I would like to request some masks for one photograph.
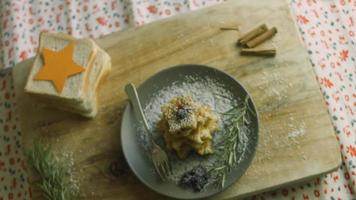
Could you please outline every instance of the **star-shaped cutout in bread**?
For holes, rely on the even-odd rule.
[[[65,81],[68,77],[81,73],[86,69],[77,64],[73,60],[74,46],[75,46],[74,42],[71,42],[61,50],[56,52],[46,48],[44,48],[42,53],[44,62],[44,65],[36,75],[35,74],[34,80],[44,80],[51,81],[55,87],[58,92],[62,92],[64,87]]]

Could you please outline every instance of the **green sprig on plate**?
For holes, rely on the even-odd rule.
[[[224,137],[223,142],[217,147],[222,150],[221,158],[216,161],[213,166],[209,171],[212,177],[215,177],[214,184],[220,188],[224,188],[226,179],[226,175],[234,168],[238,160],[237,156],[239,139],[240,132],[248,130],[247,126],[251,123],[250,115],[256,116],[256,113],[250,108],[249,101],[249,96],[247,95],[242,103],[235,106],[223,113],[221,113],[223,119],[226,123]]]

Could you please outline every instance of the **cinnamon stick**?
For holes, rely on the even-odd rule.
[[[237,27],[221,27],[220,30],[232,30],[239,31],[239,28]]]
[[[269,30],[265,32],[253,39],[249,41],[245,44],[246,47],[251,48],[256,47],[258,45],[271,38],[277,33],[277,29],[278,28],[274,27]]]
[[[249,41],[264,33],[265,32],[269,31],[268,30],[267,26],[264,24],[261,25],[252,30],[248,32],[238,39],[238,44],[244,45]]]
[[[274,48],[269,48],[271,49],[266,48],[254,49],[250,49],[245,48],[241,49],[240,53],[241,55],[245,55],[262,56],[269,56],[271,57],[276,55],[276,49]]]

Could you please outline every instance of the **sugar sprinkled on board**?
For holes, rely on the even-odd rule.
[[[61,151],[60,153],[56,154],[54,154],[54,159],[59,162],[64,164],[65,169],[67,169],[66,173],[68,176],[68,181],[70,189],[75,193],[78,193],[80,190],[80,185],[81,185],[78,178],[78,173],[75,169],[75,163],[74,156],[73,152],[65,150],[66,151]]]
[[[302,123],[297,127],[293,127],[292,125],[293,130],[288,133],[288,137],[291,138],[299,137],[304,135],[306,131],[305,130],[305,125],[306,124]]]
[[[302,116],[299,116],[292,112],[285,114],[284,109],[288,98],[294,95],[293,91],[302,89],[305,83],[301,82],[293,82],[292,80],[284,78],[287,77],[276,69],[281,68],[286,65],[288,65],[288,61],[280,60],[279,63],[275,63],[274,68],[264,68],[261,73],[260,82],[255,82],[251,81],[250,85],[258,89],[261,95],[257,102],[260,101],[260,106],[257,107],[262,119],[261,121],[267,121],[270,123],[260,123],[260,138],[254,162],[259,163],[250,165],[251,170],[247,170],[247,173],[252,177],[266,176],[272,172],[263,167],[263,163],[272,163],[277,160],[278,152],[285,151],[282,153],[290,153],[290,156],[299,157],[300,161],[308,161],[308,156],[302,149],[303,140],[308,136],[308,124],[304,121]],[[280,109],[283,113],[285,123],[273,124],[271,118],[278,117],[278,112]]]

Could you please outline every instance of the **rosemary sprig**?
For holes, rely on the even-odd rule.
[[[226,176],[232,169],[236,164],[238,158],[237,157],[238,148],[239,136],[241,132],[247,130],[247,125],[250,124],[250,114],[256,116],[256,114],[249,106],[249,96],[247,95],[243,103],[239,105],[235,106],[226,112],[222,113],[223,119],[227,124],[225,130],[224,138],[223,143],[218,145],[222,151],[222,155],[220,159],[214,164],[212,169],[209,171],[215,178],[214,182],[218,187],[222,188],[225,186]]]
[[[78,199],[79,194],[77,189],[69,182],[68,177],[68,171],[65,165],[60,161],[55,159],[51,153],[49,147],[45,147],[38,142],[34,142],[34,146],[33,149],[27,152],[27,155],[29,163],[39,175],[41,179],[38,186],[44,194],[45,199],[52,200],[71,200]]]

